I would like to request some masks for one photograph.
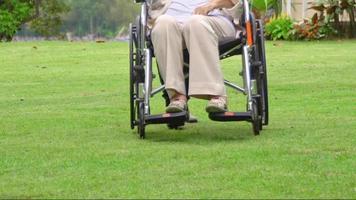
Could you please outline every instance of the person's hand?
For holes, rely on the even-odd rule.
[[[208,15],[210,11],[214,10],[215,8],[214,4],[210,2],[210,3],[204,5],[199,7],[194,10],[194,14],[201,15]]]

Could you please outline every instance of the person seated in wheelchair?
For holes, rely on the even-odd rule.
[[[238,20],[242,13],[242,6],[239,0],[155,0],[151,5],[149,9],[149,16],[152,23],[151,38],[156,58],[159,68],[160,74],[165,84],[165,88],[170,98],[170,103],[166,108],[166,113],[175,113],[187,110],[187,95],[197,98],[209,100],[205,110],[209,113],[227,112],[227,96],[224,84],[224,80],[220,64],[218,45],[220,40],[227,37],[236,37],[236,30],[234,22]],[[187,48],[189,55],[189,91],[186,91],[185,82],[185,76],[183,72],[184,61],[183,58],[183,50]]]

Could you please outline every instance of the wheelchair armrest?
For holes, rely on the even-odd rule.
[[[222,57],[229,57],[233,55],[237,55],[241,54],[242,46],[243,43],[242,38],[228,37],[227,38],[223,38],[223,39],[219,41],[219,52],[220,56],[223,55],[225,55]]]
[[[228,44],[235,43],[233,44],[240,43],[241,39],[240,38],[232,37],[226,37],[219,40],[219,47],[224,46]]]

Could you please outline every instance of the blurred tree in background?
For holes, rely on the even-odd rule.
[[[11,41],[12,37],[16,33],[20,26],[31,18],[31,14],[33,14],[33,4],[34,2],[15,0],[0,0],[0,41]]]
[[[61,18],[62,14],[66,13],[71,9],[62,1],[64,0],[36,0],[40,3],[36,6],[38,7],[36,12],[38,13],[37,17],[34,18],[30,23],[30,27],[34,32],[46,37],[54,36],[59,34],[63,23]]]
[[[27,36],[31,37],[42,36],[46,37],[59,36],[63,38],[66,34],[68,38],[74,37],[93,39],[98,37],[111,38],[126,36],[129,23],[134,21],[135,17],[139,14],[139,4],[134,3],[134,0],[0,0],[0,41],[11,41],[15,34],[20,37]],[[328,26],[333,25],[334,29],[338,31],[340,37],[344,37],[344,33],[348,32],[350,37],[355,37],[356,21],[355,23],[356,4],[355,0],[317,0],[318,4],[310,8],[319,11],[318,23],[306,24],[308,28],[310,26],[320,26],[319,22],[326,21]],[[250,0],[255,15],[259,18],[267,19],[274,15],[278,16],[281,12],[282,4],[285,0]],[[349,16],[348,29],[342,27],[345,22],[341,22],[340,18],[346,12]],[[320,29],[323,34],[329,30],[325,28]]]
[[[71,32],[77,36],[84,36],[89,34],[93,36],[106,37],[110,38],[114,37],[120,32],[127,30],[128,25],[138,14],[138,5],[133,4],[133,1],[123,0],[78,0],[65,0],[66,4],[72,9],[68,14],[69,15],[64,16],[64,25],[62,30],[65,32]]]
[[[58,34],[61,26],[61,20],[60,15],[65,12],[70,10],[62,0],[0,0],[0,41],[10,41],[23,24],[29,23],[32,30],[37,33],[47,37],[49,36]]]
[[[112,38],[121,33],[127,32],[128,25],[138,14],[139,10],[139,6],[132,1],[124,0],[0,0],[0,41],[11,41],[14,35],[21,29],[19,36],[42,36],[46,37],[62,35],[68,32],[80,37],[91,35],[93,37],[103,37]]]

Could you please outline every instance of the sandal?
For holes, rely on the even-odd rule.
[[[211,113],[216,113],[227,112],[227,103],[225,98],[220,96],[218,97],[213,97],[208,103],[206,107],[206,112]]]
[[[187,110],[187,104],[185,100],[179,99],[173,99],[175,100],[171,100],[171,102],[166,108],[166,113],[177,113],[182,112]]]

